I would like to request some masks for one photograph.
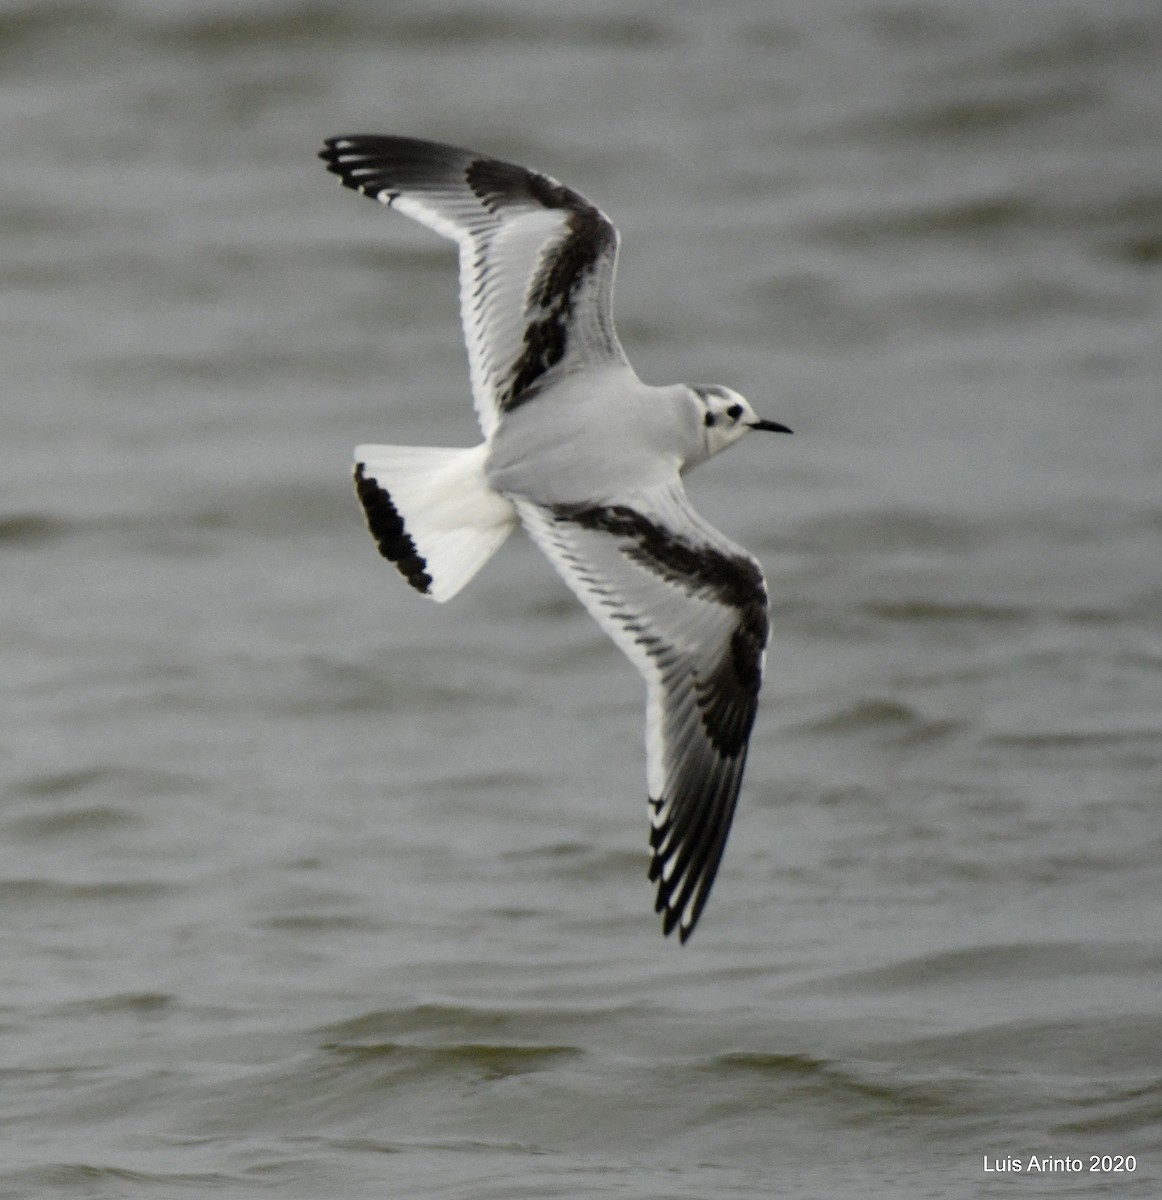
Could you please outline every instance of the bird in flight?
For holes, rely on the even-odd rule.
[[[537,171],[448,145],[398,136],[354,135],[328,139],[320,156],[343,183],[458,243],[461,311],[474,404],[485,440],[473,449],[361,444],[355,451],[354,480],[372,537],[411,586],[436,602],[448,601],[470,581],[519,522],[587,610],[642,674],[647,686],[646,743],[651,879],[666,936],[676,929],[683,944],[695,928],[714,882],[736,806],[760,690],[768,631],[768,605],[762,570],[754,558],[697,514],[685,493],[681,475],[754,431],[790,432],[783,424],[759,418],[744,397],[723,385],[645,385],[631,368],[616,334],[611,308],[619,235],[607,217],[579,193]]]

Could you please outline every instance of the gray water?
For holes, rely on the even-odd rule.
[[[1154,0],[734,0],[722,3],[182,0],[10,0],[0,11],[3,414],[0,447],[0,933],[0,1195],[7,1197],[653,1197],[1150,1196],[1162,1186],[1162,348],[1162,11]],[[743,799],[711,904],[687,948],[661,938],[646,872],[641,682],[524,539],[516,537],[453,604],[426,605],[378,558],[349,488],[350,449],[361,440],[467,445],[477,441],[458,332],[452,247],[337,186],[314,156],[324,136],[365,130],[434,136],[534,164],[592,196],[622,228],[619,329],[644,379],[726,382],[797,435],[743,444],[689,480],[698,508],[762,559],[771,586],[774,634]],[[1082,1160],[1083,1171],[1028,1174],[1030,1155]],[[1089,1172],[1091,1155],[1134,1155],[1133,1172]]]

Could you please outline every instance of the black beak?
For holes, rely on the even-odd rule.
[[[779,423],[763,419],[757,421],[748,423],[750,428],[756,430],[761,430],[791,434],[792,430],[786,426]]]

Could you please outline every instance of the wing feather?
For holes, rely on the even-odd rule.
[[[618,241],[616,229],[601,212],[578,193],[543,174],[464,149],[416,139],[368,135],[329,138],[320,156],[343,184],[385,204],[458,243],[460,250],[460,301],[475,407],[485,436],[490,437],[502,414],[534,397],[550,376],[588,366],[626,362],[613,325],[612,300]]]
[[[656,884],[656,907],[667,935],[676,927],[683,942],[690,936],[706,903],[719,866],[737,803],[760,688],[767,633],[766,590],[758,562],[693,512],[679,480],[667,488],[618,503],[543,507],[519,499],[516,506],[528,531],[595,619],[643,674],[647,684],[647,777],[650,817],[650,880]]]

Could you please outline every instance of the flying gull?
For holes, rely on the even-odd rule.
[[[461,311],[474,403],[485,441],[472,449],[363,445],[356,448],[356,490],[380,551],[418,592],[442,603],[466,585],[520,522],[595,620],[640,671],[647,684],[646,750],[652,880],[664,932],[686,941],[697,924],[715,878],[736,806],[760,689],[768,630],[766,587],[758,561],[693,511],[680,476],[754,430],[789,432],[784,425],[758,418],[745,398],[725,386],[645,385],[631,369],[615,331],[611,307],[619,235],[607,217],[581,195],[544,174],[461,148],[400,136],[354,135],[328,139],[320,156],[343,183],[459,243]]]

